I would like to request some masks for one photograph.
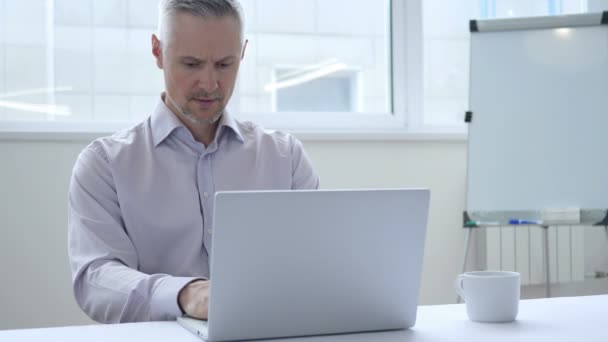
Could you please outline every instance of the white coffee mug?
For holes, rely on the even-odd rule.
[[[494,271],[480,271],[460,274],[456,280],[456,290],[459,296],[465,301],[468,316],[472,321],[497,323],[514,321],[518,313],[518,306],[520,298],[520,274],[516,272]]]

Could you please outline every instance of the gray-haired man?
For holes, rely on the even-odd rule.
[[[93,319],[106,323],[173,319],[183,313],[206,320],[209,282],[209,260],[213,222],[213,193],[224,190],[313,189],[318,187],[318,179],[299,141],[286,133],[265,131],[255,124],[236,120],[225,109],[234,87],[240,63],[247,45],[243,37],[243,20],[240,6],[236,0],[163,0],[161,4],[158,36],[152,35],[152,51],[158,67],[164,71],[165,89],[152,116],[137,126],[91,143],[80,155],[74,168],[69,191],[69,251],[74,291],[78,304]]]

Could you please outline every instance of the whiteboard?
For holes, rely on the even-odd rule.
[[[537,211],[549,208],[575,207],[596,209],[608,207],[608,25],[601,25],[602,14],[564,16],[553,19],[545,17],[512,20],[471,22],[480,31],[471,33],[470,105],[472,120],[469,124],[467,186],[467,212],[522,211]]]

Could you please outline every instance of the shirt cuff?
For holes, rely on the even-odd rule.
[[[182,312],[178,304],[178,295],[182,288],[186,286],[189,283],[196,280],[205,280],[205,278],[195,277],[167,277],[157,286],[151,297],[150,304],[150,311],[152,320],[173,320],[177,317],[182,316]]]

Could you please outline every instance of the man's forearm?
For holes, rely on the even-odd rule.
[[[187,284],[197,279],[188,277],[174,277],[167,275],[148,275],[132,269],[116,261],[98,262],[89,265],[86,270],[78,275],[74,281],[74,292],[78,303],[85,312],[93,319],[99,322],[111,323],[168,320],[174,319],[181,314],[177,301],[178,292]]]

